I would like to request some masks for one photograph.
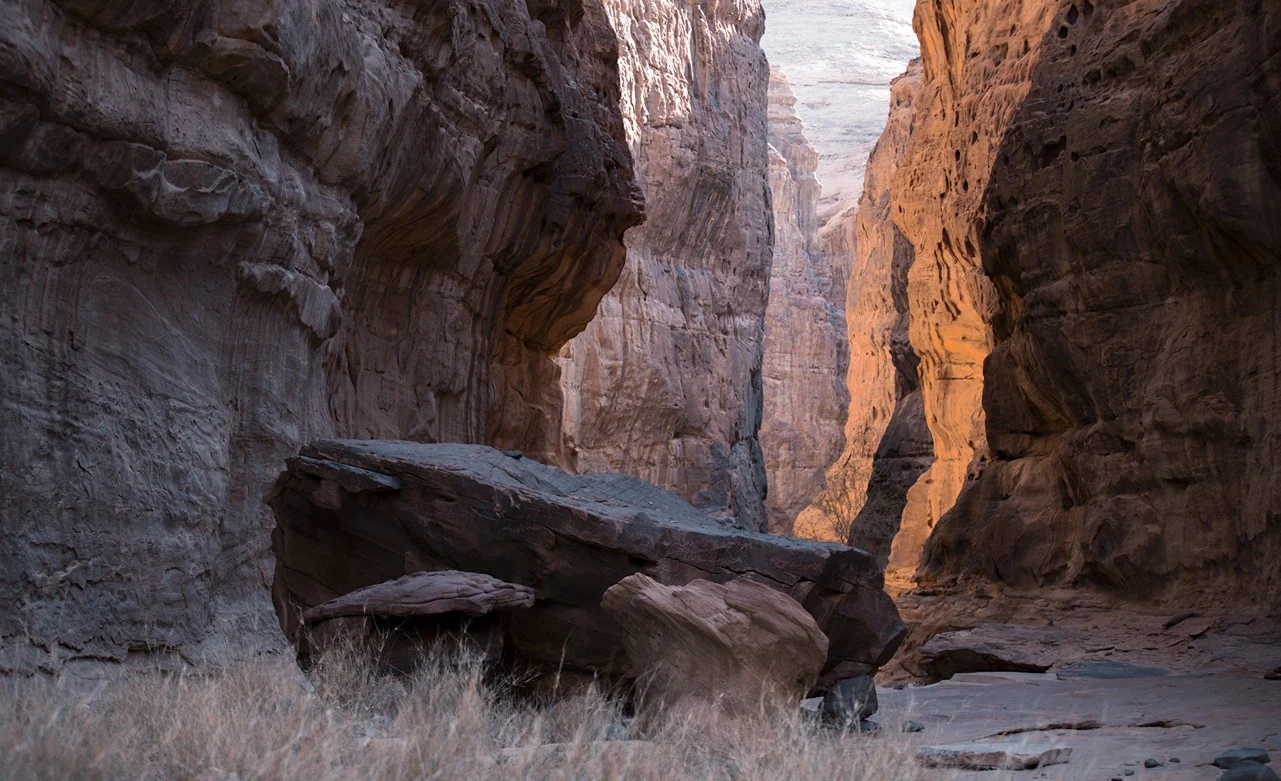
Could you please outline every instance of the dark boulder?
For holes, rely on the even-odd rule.
[[[874,560],[862,551],[840,545],[803,541],[744,531],[706,515],[675,496],[640,480],[616,474],[570,475],[526,458],[515,459],[484,446],[383,441],[324,441],[311,444],[290,461],[266,499],[276,517],[273,545],[277,561],[273,598],[286,636],[298,643],[305,611],[354,591],[416,572],[448,569],[482,573],[533,589],[535,605],[508,615],[506,647],[518,658],[530,663],[615,674],[628,672],[620,626],[600,606],[605,590],[638,571],[666,585],[683,585],[697,579],[724,582],[744,576],[790,595],[808,611],[829,639],[829,651],[818,686],[823,689],[842,679],[872,672],[894,654],[905,631]]]

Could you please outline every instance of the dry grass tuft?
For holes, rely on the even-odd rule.
[[[307,678],[287,659],[268,659],[203,673],[137,675],[106,683],[87,693],[50,678],[0,681],[0,779],[243,779],[726,779],[914,779],[921,775],[900,735],[848,735],[807,724],[796,713],[773,717],[753,715],[715,723],[696,714],[658,722],[646,740],[628,740],[629,721],[620,702],[591,689],[547,704],[512,697],[505,683],[485,680],[479,660],[436,655],[411,677],[396,679],[379,676],[350,656],[331,655]]]

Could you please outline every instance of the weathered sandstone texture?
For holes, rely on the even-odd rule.
[[[919,51],[911,25],[914,0],[762,0],[767,16],[766,32],[761,41],[771,64],[785,71],[798,100],[797,112],[805,123],[807,137],[819,154],[817,175],[823,189],[817,207],[820,223],[827,224],[855,208],[864,188],[863,179],[866,162],[885,124],[885,109],[890,97],[890,83]]]
[[[647,223],[626,233],[627,263],[619,282],[602,301],[597,318],[560,353],[565,401],[566,464],[580,472],[613,471],[634,475],[676,492],[704,510],[736,518],[745,529],[766,529],[764,464],[757,436],[762,414],[762,335],[771,257],[771,218],[766,131],[768,67],[758,44],[764,20],[758,0],[708,3],[691,0],[609,0],[608,11],[619,38],[623,109],[638,178],[646,198]]]
[[[814,174],[818,156],[806,140],[802,124],[795,112],[795,100],[785,74],[775,67],[770,74],[769,106],[770,180],[774,219],[774,248],[765,321],[763,372],[764,404],[760,438],[768,479],[767,506],[771,531],[789,533],[798,514],[815,498],[824,485],[824,472],[841,452],[848,400],[844,379],[847,361],[844,303],[849,252],[830,252],[820,238],[816,208],[820,187]]]
[[[928,474],[928,513],[902,526],[889,565],[921,570],[930,585],[976,575],[1014,586],[1085,585],[1114,589],[1131,598],[1177,598],[1188,604],[1232,602],[1274,612],[1281,603],[1281,477],[1276,318],[1281,301],[1281,110],[1281,6],[1261,0],[1142,0],[1095,2],[941,0],[918,4],[916,20],[925,69],[911,138],[892,185],[892,218],[916,250],[907,283],[911,345],[920,358],[921,389],[936,459]]]
[[[554,456],[561,440],[557,368],[546,358],[584,326],[623,265],[622,233],[641,219],[619,105],[616,41],[599,1],[442,0],[415,4],[327,0],[107,3],[90,0],[8,0],[0,28],[0,340],[0,518],[0,597],[0,669],[13,671],[171,651],[190,659],[234,645],[242,652],[273,637],[267,604],[269,515],[260,500],[284,457],[315,436],[336,434],[488,442]]]
[[[774,708],[795,710],[806,693],[813,687],[828,656],[828,641],[811,616],[791,596],[742,577],[723,584],[698,579],[682,586],[666,586],[639,572],[620,581],[606,591],[601,604],[622,628],[624,646],[646,708],[666,711],[670,718],[683,711],[705,716],[709,705],[729,717],[754,716]]]
[[[870,672],[889,661],[905,631],[871,556],[846,546],[790,539],[738,529],[639,479],[617,474],[574,475],[482,446],[375,441],[327,441],[307,445],[278,480],[268,499],[278,521],[272,542],[277,562],[273,596],[282,627],[291,640],[298,641],[305,611],[347,593],[421,570],[452,569],[481,573],[535,590],[534,606],[510,614],[510,635],[505,644],[520,660],[547,668],[628,674],[621,626],[601,605],[606,590],[630,575],[642,573],[667,586],[681,586],[696,580],[723,582],[743,577],[765,584],[799,603],[829,639],[820,685]]]
[[[846,541],[875,555],[884,567],[891,543],[905,513],[909,491],[932,460],[932,445],[924,417],[917,371],[918,360],[908,338],[909,320],[906,279],[914,257],[911,245],[891,219],[891,183],[910,136],[921,77],[920,61],[914,61],[905,74],[894,81],[887,125],[867,164],[863,196],[858,209],[837,219],[823,232],[830,253],[854,256],[846,307],[850,355],[846,384],[850,396],[843,451],[827,473],[827,487],[797,520],[797,528],[810,537]]]
[[[298,639],[298,659],[305,670],[333,649],[345,654],[357,650],[378,661],[381,667],[392,671],[411,672],[433,653],[447,653],[462,647],[496,661],[501,658],[507,622],[503,613],[532,607],[535,593],[529,587],[504,582],[484,574],[451,570],[422,571],[352,591],[303,611]]]

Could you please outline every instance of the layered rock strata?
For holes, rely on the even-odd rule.
[[[1271,3],[1147,0],[1108,3],[1022,0],[994,6],[975,0],[919,3],[915,20],[925,68],[912,135],[892,185],[892,218],[916,250],[907,283],[911,345],[920,357],[921,390],[936,461],[925,477],[929,498],[923,524],[905,519],[890,561],[935,585],[974,575],[1017,587],[1093,586],[1138,599],[1168,598],[1220,608],[1225,601],[1275,611],[1281,580],[1274,563],[1281,550],[1277,481],[1278,412],[1275,327],[1281,245],[1281,10]]]
[[[628,262],[618,283],[602,301],[597,318],[560,353],[565,404],[566,464],[581,472],[616,471],[634,475],[676,492],[704,510],[735,518],[744,528],[764,530],[766,476],[757,434],[762,416],[762,335],[771,260],[771,226],[766,129],[768,67],[758,44],[765,23],[758,0],[712,3],[689,0],[609,0],[609,14],[619,39],[624,114],[639,181],[646,197],[647,223],[626,234]]]
[[[681,586],[696,580],[727,582],[744,576],[777,590],[799,603],[829,639],[819,685],[870,672],[889,660],[904,636],[904,627],[882,584],[879,569],[868,554],[843,546],[795,540],[739,530],[636,478],[614,474],[574,475],[482,446],[369,441],[328,441],[308,445],[277,481],[268,500],[276,516],[274,602],[285,634],[297,643],[308,610],[350,592],[421,570],[454,569],[480,573],[534,589],[534,606],[510,614],[510,636],[504,644],[521,661],[540,667],[626,675],[629,671],[621,625],[601,605],[606,589],[639,572],[667,586]]]
[[[849,253],[843,247],[831,252],[819,235],[817,208],[820,187],[814,173],[819,158],[807,141],[786,75],[776,67],[770,73],[769,107],[770,179],[774,222],[774,247],[765,320],[763,371],[764,404],[760,437],[769,485],[767,504],[771,531],[792,533],[794,520],[823,488],[825,471],[841,452],[848,400],[844,379],[847,367],[846,328],[844,305]]]
[[[313,436],[329,434],[491,442],[555,456],[560,444],[559,387],[549,355],[584,326],[623,265],[622,233],[641,218],[619,106],[616,40],[599,3],[450,0],[412,5],[311,0],[139,3],[17,0],[6,4],[0,39],[0,255],[1,308],[0,473],[0,594],[19,607],[0,616],[0,669],[19,670],[169,653],[193,660],[206,653],[249,649],[271,637],[264,599],[270,521],[260,500],[281,460]]]

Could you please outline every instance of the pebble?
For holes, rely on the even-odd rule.
[[[907,720],[902,725],[902,731],[906,733],[916,733],[923,732],[925,729],[924,725],[914,720]]]
[[[1145,768],[1155,768],[1160,766],[1163,764],[1158,760],[1154,758],[1148,758],[1143,763]]]

